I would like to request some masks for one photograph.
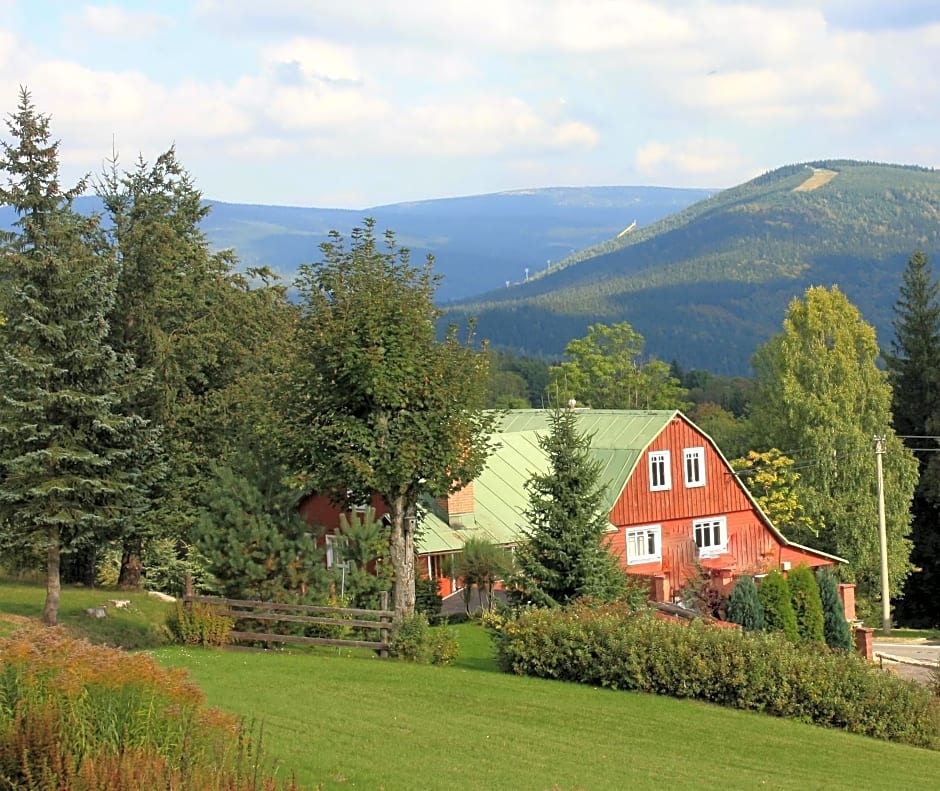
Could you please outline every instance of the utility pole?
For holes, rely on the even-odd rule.
[[[882,619],[882,631],[886,636],[890,634],[891,625],[889,585],[884,489],[883,466],[882,457],[885,451],[885,435],[874,437],[874,445],[876,461],[877,479],[878,513],[878,520],[880,551],[881,571]]]

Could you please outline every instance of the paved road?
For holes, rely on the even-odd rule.
[[[921,662],[937,664],[940,660],[940,641],[927,641],[923,642],[905,641],[893,641],[886,639],[874,640],[873,648],[874,654],[883,654]]]

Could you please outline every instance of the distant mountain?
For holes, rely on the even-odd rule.
[[[380,231],[394,230],[398,241],[411,249],[413,262],[421,263],[429,252],[435,256],[435,269],[444,276],[437,296],[441,301],[454,300],[524,280],[526,275],[613,236],[630,226],[639,228],[683,209],[712,194],[715,190],[617,186],[607,187],[536,189],[385,205],[356,210],[255,205],[207,201],[213,207],[202,228],[214,249],[234,248],[243,266],[266,265],[291,280],[301,263],[319,260],[319,246],[333,229],[347,235],[368,216],[374,218]],[[85,212],[101,210],[97,198],[79,198],[76,207]],[[7,207],[0,207],[0,227],[9,227],[15,217]]]
[[[444,276],[437,296],[443,301],[457,299],[524,280],[528,269],[530,273],[613,236],[635,222],[639,228],[683,209],[715,192],[711,190],[644,187],[600,187],[539,189],[377,206],[356,211],[348,210],[242,205],[215,202],[203,228],[214,247],[233,247],[244,265],[265,264],[291,278],[301,263],[319,260],[319,245],[333,228],[345,236],[367,216],[375,219],[379,230],[392,229],[399,243],[411,248],[413,262],[421,263],[429,252],[435,256],[435,269]]]
[[[811,285],[838,285],[876,328],[883,347],[892,336],[891,324],[901,273],[912,251],[919,248],[940,263],[940,173],[922,168],[838,160],[787,166],[720,193],[655,223],[607,240],[530,275],[529,281],[449,306],[446,321],[477,317],[479,333],[495,345],[535,354],[558,355],[570,339],[584,335],[590,323],[628,320],[646,339],[646,352],[666,361],[677,360],[686,368],[703,368],[716,373],[747,374],[754,348],[780,328],[788,302]]]

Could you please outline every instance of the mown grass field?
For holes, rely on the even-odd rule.
[[[531,789],[540,791],[550,789],[936,789],[940,780],[940,754],[783,720],[684,701],[506,675],[496,671],[488,636],[477,624],[461,624],[457,629],[463,653],[452,667],[420,666],[336,651],[258,652],[162,647],[151,652],[162,665],[187,668],[212,703],[263,725],[265,751],[284,774],[292,771],[307,789]],[[42,593],[0,583],[0,611],[35,618],[41,609]],[[82,612],[86,594],[108,599],[110,593],[64,590],[63,606]]]

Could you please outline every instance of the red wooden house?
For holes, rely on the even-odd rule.
[[[608,545],[629,573],[651,578],[654,599],[671,602],[699,566],[711,571],[714,580],[729,588],[736,576],[762,574],[775,567],[784,571],[802,562],[812,567],[845,562],[840,558],[790,541],[777,530],[741,482],[713,441],[679,411],[578,410],[579,431],[591,437],[591,453],[599,463],[609,521]],[[548,461],[537,440],[550,429],[549,410],[512,410],[505,414],[497,431],[496,447],[480,477],[458,494],[431,506],[421,547],[423,566],[440,581],[442,593],[450,593],[459,583],[449,570],[448,556],[458,551],[465,537],[481,534],[499,543],[511,545],[521,536],[527,499],[523,483],[534,473],[547,471]]]
[[[679,411],[577,410],[579,431],[591,437],[591,452],[601,467],[605,509],[609,515],[608,546],[629,573],[650,578],[654,600],[672,602],[699,566],[709,570],[717,583],[729,588],[737,575],[755,575],[804,563],[812,567],[845,562],[840,558],[787,540],[764,514],[711,439]],[[548,460],[537,439],[550,430],[549,410],[512,410],[504,414],[496,431],[495,448],[479,478],[446,499],[426,504],[418,544],[419,570],[437,579],[443,596],[458,590],[454,561],[467,537],[478,536],[512,547],[523,535],[527,497],[524,484],[535,473],[548,471]],[[309,498],[301,508],[307,519],[333,529],[338,523],[338,512],[322,497]],[[384,505],[375,497],[372,504],[381,515]]]

